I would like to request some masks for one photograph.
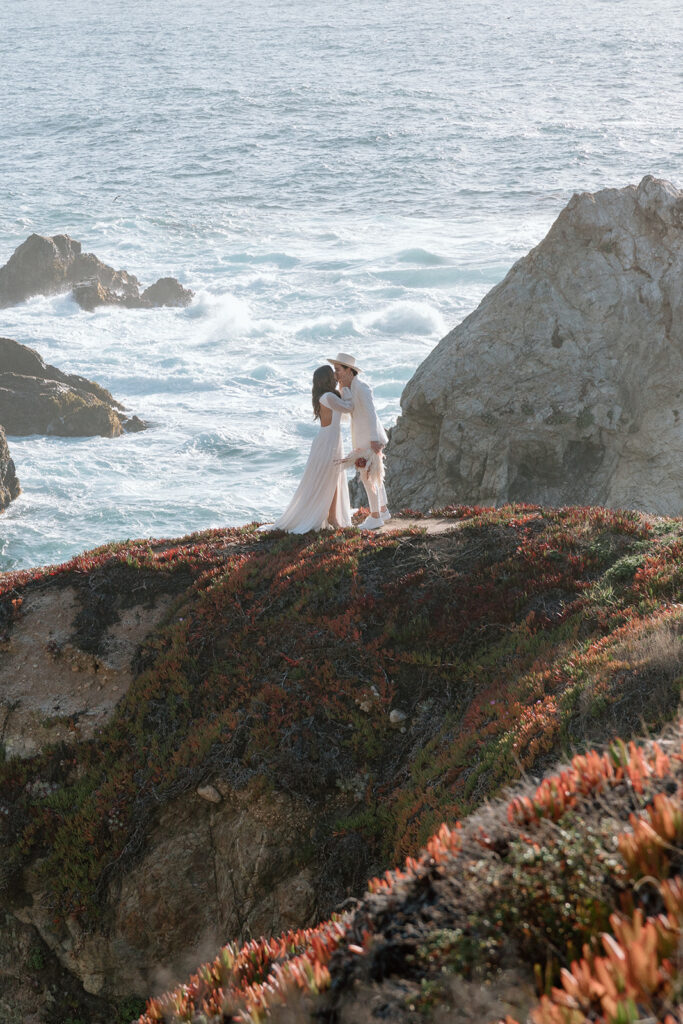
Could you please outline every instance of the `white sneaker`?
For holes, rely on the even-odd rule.
[[[376,518],[370,515],[359,525],[359,529],[364,530],[372,530],[381,528],[384,524],[383,518]]]
[[[392,517],[391,512],[386,508],[385,510],[380,512],[380,516],[384,522],[389,521]]]

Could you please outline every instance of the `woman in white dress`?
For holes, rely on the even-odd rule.
[[[347,475],[338,462],[342,459],[341,416],[350,412],[353,407],[350,388],[343,388],[341,395],[335,390],[336,380],[331,366],[320,366],[313,374],[312,399],[314,418],[320,420],[320,428],[313,442],[303,476],[289,505],[275,523],[266,529],[278,529],[297,534],[328,528],[348,527],[352,525]]]

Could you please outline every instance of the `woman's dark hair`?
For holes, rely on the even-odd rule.
[[[320,398],[324,393],[331,392],[340,397],[339,393],[335,386],[336,382],[333,369],[327,364],[316,369],[313,374],[312,395],[312,402],[315,420],[320,418]]]

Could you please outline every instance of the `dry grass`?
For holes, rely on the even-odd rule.
[[[657,623],[650,629],[636,636],[630,636],[622,643],[615,646],[615,657],[628,663],[633,670],[641,672],[645,670],[649,673],[660,675],[665,681],[672,682],[683,673],[683,606],[679,606],[677,612],[670,617]]]

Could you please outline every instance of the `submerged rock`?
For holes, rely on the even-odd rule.
[[[159,278],[156,283],[145,289],[141,297],[141,303],[155,307],[161,306],[180,307],[189,305],[193,296],[193,292],[183,286],[173,277]]]
[[[141,419],[136,414],[135,416],[124,418],[121,420],[124,432],[139,432],[147,429],[147,423]]]
[[[18,247],[5,265],[0,268],[0,307],[14,305],[36,295],[48,295],[73,290],[73,296],[82,307],[89,310],[104,304],[114,304],[137,308],[148,308],[154,306],[187,306],[194,295],[174,278],[164,277],[140,294],[140,283],[136,277],[124,270],[116,271],[91,253],[83,253],[81,243],[66,235],[44,236],[33,234]]]
[[[137,416],[129,417],[120,415],[125,409],[106,389],[82,376],[65,373],[45,362],[34,349],[7,338],[0,338],[0,421],[10,435],[53,434],[64,436],[117,436],[126,431],[137,431],[145,428],[145,424]]]
[[[8,506],[8,504],[18,496],[21,491],[20,485],[16,473],[15,466],[9,451],[4,430],[0,425],[0,511]]]
[[[520,501],[550,504],[597,504],[681,515],[683,503],[683,193],[670,184],[647,175],[638,186],[574,195],[541,243],[516,264],[473,313],[443,339],[417,370],[402,395],[402,414],[392,434],[387,454],[387,484],[392,505],[424,509],[452,503],[491,504]]]

